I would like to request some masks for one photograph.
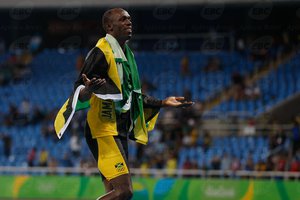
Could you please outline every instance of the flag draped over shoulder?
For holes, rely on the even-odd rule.
[[[157,119],[159,109],[153,109],[155,108],[147,109],[143,109],[143,97],[141,91],[141,85],[138,73],[138,71],[133,52],[131,50],[126,44],[125,46],[125,50],[127,61],[123,61],[123,65],[126,65],[130,67],[123,67],[123,69],[130,69],[130,73],[128,70],[122,74],[131,75],[132,81],[132,88],[131,97],[132,101],[131,106],[131,116],[133,123],[133,129],[130,133],[129,137],[137,142],[142,144],[146,144],[148,140],[148,131],[152,130]],[[126,90],[122,90],[124,94]]]
[[[153,129],[158,116],[159,108],[151,108],[143,109],[143,96],[141,92],[141,87],[137,67],[133,53],[129,47],[125,44],[125,54],[115,39],[111,35],[107,34],[106,37],[99,40],[95,48],[99,48],[105,55],[105,62],[110,64],[105,74],[106,83],[103,87],[101,86],[94,94],[97,101],[101,101],[104,99],[108,99],[113,100],[115,106],[112,107],[112,112],[123,112],[130,111],[131,121],[132,122],[129,137],[139,143],[146,144],[148,140],[148,131]],[[90,113],[93,108],[89,101],[85,102],[80,102],[78,99],[80,90],[85,87],[84,86],[82,81],[75,85],[74,91],[57,114],[54,125],[57,136],[61,138],[76,111],[82,109],[87,108],[91,106]],[[80,75],[84,73],[88,73],[93,70],[98,70],[97,66],[87,70],[85,66]],[[106,125],[104,121],[97,129],[101,130]],[[125,80],[130,80],[130,84]],[[116,132],[118,130],[111,130]],[[98,73],[93,73],[97,75]]]

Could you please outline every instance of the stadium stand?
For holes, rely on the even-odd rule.
[[[30,113],[26,122],[17,124],[23,119],[17,118],[8,126],[1,126],[0,132],[8,134],[12,140],[12,148],[11,155],[7,157],[1,157],[0,166],[28,166],[29,153],[32,148],[37,148],[34,158],[33,166],[39,166],[39,158],[42,148],[49,152],[48,164],[64,166],[64,154],[69,155],[71,166],[82,166],[82,162],[93,163],[89,152],[82,138],[80,128],[73,126],[62,140],[58,141],[55,137],[52,125],[53,121],[53,115],[66,99],[72,90],[72,80],[75,80],[78,72],[75,67],[77,57],[88,50],[77,50],[63,53],[55,49],[45,49],[34,57],[29,66],[31,70],[31,77],[26,77],[20,82],[11,82],[0,89],[1,103],[4,107],[3,114],[9,115],[11,105],[19,105],[25,99],[29,99],[29,107],[37,106],[42,112],[51,114],[34,124],[31,120],[35,117]],[[162,53],[136,52],[136,58],[142,74],[148,74],[147,79],[156,88],[149,91],[151,95],[162,98],[172,94],[182,95],[186,87],[191,90],[192,99],[202,102],[229,86],[231,82],[231,77],[233,73],[237,72],[244,76],[253,72],[261,63],[250,61],[237,53],[219,52],[213,55],[194,52],[175,52],[166,54]],[[156,152],[162,153],[165,148],[173,150],[162,156],[166,158],[174,152],[178,169],[190,168],[207,169],[221,169],[221,163],[225,153],[230,159],[237,158],[239,163],[239,169],[246,169],[248,159],[252,159],[252,169],[261,162],[266,162],[271,150],[268,137],[262,136],[234,136],[224,137],[212,136],[210,144],[205,146],[205,139],[201,134],[194,136],[194,142],[189,142],[191,132],[189,131],[180,137],[176,136],[165,144],[161,142],[167,139],[161,136],[157,144],[152,143],[145,150],[141,150],[134,143],[130,143],[132,167],[140,167],[161,168],[167,165],[168,159],[163,161],[158,159],[153,161],[148,159]],[[225,101],[212,110],[219,112],[244,111],[254,116],[291,95],[299,91],[299,85],[295,75],[298,71],[296,64],[300,56],[296,56],[288,62],[271,71],[258,82],[262,95],[258,99],[236,100]],[[70,145],[70,139],[73,131],[78,138],[80,157],[73,155]],[[220,59],[221,67],[211,72],[204,69],[212,58]],[[189,75],[180,74],[181,60],[186,56],[189,60]],[[146,155],[144,160],[137,160],[141,153]],[[182,140],[177,147],[173,147],[175,140]],[[290,141],[288,138],[283,145],[284,151]],[[2,60],[8,59],[10,55],[3,55]],[[180,129],[184,130],[184,125],[179,125]],[[197,124],[187,128],[196,128]],[[153,152],[147,152],[152,147]],[[160,71],[162,66],[166,70]],[[165,131],[159,129],[155,132]],[[2,156],[5,151],[0,151]],[[191,162],[190,166],[185,162]],[[0,142],[2,148],[4,143]],[[90,158],[84,161],[83,158]],[[278,95],[277,91],[282,91]],[[263,104],[268,101],[268,105]]]

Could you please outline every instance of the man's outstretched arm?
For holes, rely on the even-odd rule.
[[[143,99],[144,107],[147,108],[152,108],[171,107],[188,107],[194,104],[194,102],[190,101],[186,101],[184,97],[178,97],[172,96],[168,97],[163,100],[160,100],[150,96],[143,94]]]

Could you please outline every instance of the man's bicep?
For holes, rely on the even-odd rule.
[[[82,77],[82,74],[85,74],[89,79],[96,78],[107,78],[108,64],[104,54],[98,47],[94,47],[87,55],[83,67],[75,84],[75,88],[79,86],[77,85],[84,84]]]
[[[88,54],[85,60],[82,72],[81,74],[86,74],[88,78],[103,78],[107,75],[108,65],[104,54],[98,47],[94,47]]]

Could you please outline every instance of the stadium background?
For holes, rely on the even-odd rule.
[[[53,117],[72,91],[72,86],[87,52],[104,33],[101,27],[101,16],[107,8],[122,7],[129,11],[133,21],[134,35],[130,43],[135,52],[144,92],[160,98],[172,95],[181,95],[196,102],[192,109],[166,109],[161,112],[159,123],[151,134],[148,146],[140,146],[130,141],[130,165],[132,169],[134,190],[134,199],[198,199],[289,200],[300,199],[299,173],[300,169],[299,95],[300,87],[299,47],[300,31],[300,1],[209,1],[196,0],[182,1],[137,1],[133,0],[112,2],[104,1],[14,1],[0,1],[0,104],[0,199],[94,199],[103,193],[101,181],[92,158],[83,139],[83,120],[85,112],[77,113],[69,129],[60,141],[56,137],[53,128]]]

